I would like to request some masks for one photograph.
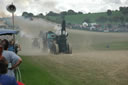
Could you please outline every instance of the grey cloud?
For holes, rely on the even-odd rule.
[[[55,7],[57,4],[57,2],[53,2],[49,1],[48,2],[44,2],[42,5],[45,7]]]
[[[55,7],[58,5],[58,2],[54,0],[48,0],[46,1],[38,1],[37,3],[39,6],[42,12],[45,11],[45,12],[52,11],[58,12],[60,10]]]
[[[121,0],[104,0],[104,2],[109,3],[120,4],[121,4]]]
[[[113,9],[118,9],[120,5],[121,6],[128,6],[127,3],[128,5],[128,0],[77,0],[74,2],[69,1],[67,0],[63,1],[59,0],[0,0],[0,12],[2,16],[5,16],[8,12],[6,10],[6,5],[10,4],[13,1],[17,8],[16,14],[19,15],[23,14],[21,13],[25,11],[32,12],[35,14],[41,13],[45,13],[50,11],[59,12],[63,10],[72,9],[76,11],[81,11],[82,9],[83,13],[85,11],[89,12],[93,12],[106,11],[106,9],[110,8]]]
[[[31,2],[31,0],[13,0],[14,3],[22,3]]]
[[[128,0],[126,0],[125,3],[126,4],[128,4]]]
[[[4,17],[8,16],[5,12],[4,8],[5,9],[3,6],[4,2],[0,0],[0,17]]]

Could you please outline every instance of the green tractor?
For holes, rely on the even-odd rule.
[[[45,48],[44,49],[48,48],[48,51],[53,54],[63,53],[70,54],[72,53],[72,50],[70,45],[67,40],[68,35],[65,28],[65,20],[63,20],[62,25],[62,27],[60,33],[61,31],[60,35],[58,35],[55,33],[51,31],[49,31],[45,33],[45,37],[43,39],[44,43],[43,41],[43,45]]]

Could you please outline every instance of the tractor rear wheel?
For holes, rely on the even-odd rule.
[[[70,44],[68,42],[67,45],[67,52],[68,54],[72,54],[72,48]]]
[[[59,52],[59,48],[58,44],[54,43],[54,54],[58,54]]]

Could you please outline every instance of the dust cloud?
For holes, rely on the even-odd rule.
[[[0,13],[0,18],[3,17],[7,17],[10,16],[2,11]],[[0,10],[1,10],[1,9],[0,8]]]
[[[20,31],[21,32],[17,35],[19,36],[16,36],[16,42],[18,42],[21,46],[22,49],[19,53],[19,54],[24,55],[33,55],[31,56],[38,55],[47,54],[47,52],[45,52],[41,49],[43,49],[42,43],[42,39],[38,37],[40,36],[39,35],[40,31],[46,32],[50,30],[54,31],[52,30],[54,30],[53,28],[57,25],[54,23],[52,23],[48,21],[41,19],[39,19],[33,18],[33,20],[29,19],[30,18],[26,19],[22,17],[15,17],[15,26],[18,26]],[[35,47],[36,46],[33,46],[34,39],[37,39],[39,46]]]

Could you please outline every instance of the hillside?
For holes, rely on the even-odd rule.
[[[102,16],[105,17],[111,17],[118,16],[122,16],[122,13],[119,11],[113,11],[111,16],[108,16],[106,12],[98,13],[93,13],[83,14],[71,15],[67,15],[66,14],[65,19],[67,23],[76,24],[82,24],[83,23],[85,19],[90,19],[90,22],[94,23],[97,22],[96,19]],[[46,18],[52,21],[58,22],[61,21],[61,16],[46,16]]]
[[[65,15],[65,17],[67,28],[75,29],[84,30],[94,31],[103,32],[128,32],[128,16],[123,14],[122,12],[118,11],[112,11],[110,16],[109,14],[108,16],[108,12],[96,13],[81,14],[69,15]],[[45,16],[44,18],[50,21],[55,22],[61,24],[62,20],[62,16]]]

